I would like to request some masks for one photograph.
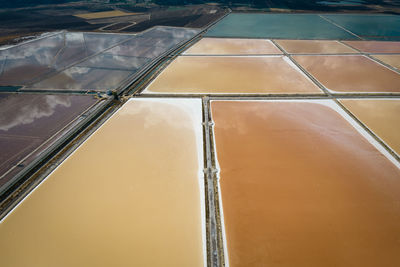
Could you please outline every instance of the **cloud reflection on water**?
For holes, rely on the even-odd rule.
[[[47,95],[45,96],[34,96],[30,95],[27,97],[22,97],[19,95],[14,95],[1,99],[0,100],[0,104],[2,111],[0,114],[0,131],[7,131],[12,128],[22,125],[33,123],[34,121],[43,117],[49,117],[53,115],[57,107],[58,106],[67,107],[71,107],[71,101],[70,97],[66,96]],[[14,107],[18,107],[17,109]]]

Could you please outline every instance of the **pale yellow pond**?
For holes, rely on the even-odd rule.
[[[400,155],[400,99],[348,99],[339,101],[371,130],[375,133],[389,146]]]
[[[283,54],[270,40],[260,39],[252,39],[230,38],[203,38],[198,42],[188,49],[184,54],[190,55],[194,54],[203,55],[226,55],[233,54],[237,55],[260,54]]]
[[[287,57],[283,56],[181,56],[174,60],[147,88],[144,93],[166,93],[183,94],[187,93],[198,94],[322,94],[322,91]]]
[[[161,100],[151,99],[138,99],[129,101],[87,140],[32,193],[0,223],[0,250],[1,266],[13,267],[18,266],[42,267],[81,266],[204,266],[204,232],[202,194],[203,174],[201,101],[190,99]]]

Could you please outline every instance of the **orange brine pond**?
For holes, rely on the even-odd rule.
[[[368,53],[400,53],[400,42],[378,41],[344,41],[344,43],[348,44],[348,45],[361,51],[361,52]]]
[[[211,101],[217,159],[220,170],[220,184],[229,266],[274,266],[278,267],[341,266],[400,266],[400,165],[384,150],[377,145],[370,136],[362,134],[354,126],[355,122],[331,100],[313,101]]]
[[[354,53],[358,53],[356,50],[352,49],[345,45],[337,41],[329,40],[275,40],[275,42],[283,48],[287,53],[296,54],[339,54]]]
[[[333,55],[327,56],[313,55],[311,56],[297,55],[292,57],[312,75],[328,89],[335,92],[349,93],[352,92],[367,92],[372,93],[376,92],[389,93],[400,92],[400,74],[372,60],[365,56],[357,55]]]
[[[51,174],[0,223],[1,266],[181,266],[205,266],[205,235],[203,186],[202,125],[201,101],[193,99],[137,99],[129,101],[71,155]]]
[[[400,155],[400,99],[348,99],[339,101],[363,123],[389,146]]]
[[[202,55],[224,55],[228,54],[235,55],[258,54],[283,54],[270,40],[258,39],[247,39],[225,38],[203,38],[183,53],[189,55],[195,54]]]
[[[260,57],[252,56],[240,56],[236,57],[226,56],[181,56],[174,60],[147,88],[143,93],[165,93],[182,94],[186,93],[199,94],[271,94],[275,93],[286,94],[322,94],[322,92],[289,58],[282,56],[264,56]]]
[[[400,55],[373,55],[373,57],[391,66],[400,70]]]

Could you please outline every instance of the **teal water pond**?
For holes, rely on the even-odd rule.
[[[232,13],[215,25],[207,32],[206,36],[223,37],[266,38],[289,39],[358,39],[357,37],[334,25],[316,14],[252,14]]]
[[[324,17],[345,28],[355,34],[367,40],[400,40],[400,16],[394,15],[366,15],[362,14],[352,15],[337,14],[331,15],[323,15]]]

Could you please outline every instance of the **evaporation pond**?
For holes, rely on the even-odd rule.
[[[374,93],[378,92],[389,93],[400,92],[400,74],[376,62],[365,56],[357,55],[332,55],[328,56],[316,55],[309,56],[297,55],[292,57],[304,68],[328,89],[332,91],[348,93],[351,92],[365,92]]]
[[[340,100],[341,103],[372,131],[376,134],[395,151],[400,155],[400,99],[349,99],[345,100]]]
[[[345,43],[348,45],[353,47],[365,53],[400,53],[400,42],[377,41],[347,41],[343,43]]]
[[[396,15],[385,15],[379,14],[375,15],[367,14],[325,14],[321,16],[331,21],[341,27],[342,27],[356,35],[365,39],[374,40],[400,40],[400,16]]]
[[[205,266],[205,244],[203,239],[205,229],[203,204],[204,198],[203,181],[202,108],[201,99],[137,99],[129,101],[119,110],[72,154],[35,190],[0,223],[0,250],[2,254],[2,266],[152,266]]]
[[[337,41],[329,40],[275,40],[275,42],[283,48],[287,53],[292,54],[338,54],[357,53],[357,51],[346,46]]]
[[[385,156],[349,123],[351,118],[332,101],[328,100],[288,101],[211,101],[211,107],[214,129],[217,159],[220,167],[220,181],[225,229],[230,266],[308,267],[313,266],[400,266],[400,171],[398,162]]]
[[[236,55],[259,54],[283,54],[270,40],[258,39],[246,39],[224,38],[203,38],[183,53],[189,55],[195,54],[202,55]]]
[[[400,54],[396,55],[373,55],[373,57],[391,66],[400,70]]]
[[[209,29],[205,36],[226,37],[263,38],[296,39],[359,39],[341,28],[334,25],[316,14],[259,14],[231,13]]]
[[[282,56],[265,56],[259,57],[253,56],[239,57],[225,56],[181,56],[174,60],[146,89],[144,93],[169,93],[182,94],[187,93],[200,94],[204,93],[217,94],[255,94],[282,93],[293,94],[297,93],[304,94],[321,94],[322,92],[296,65],[291,62],[289,58]]]
[[[93,96],[73,95],[21,94],[0,94],[0,193],[13,182],[13,177],[35,159],[39,158],[43,152],[49,145],[50,139],[58,139],[67,126],[98,101]]]

